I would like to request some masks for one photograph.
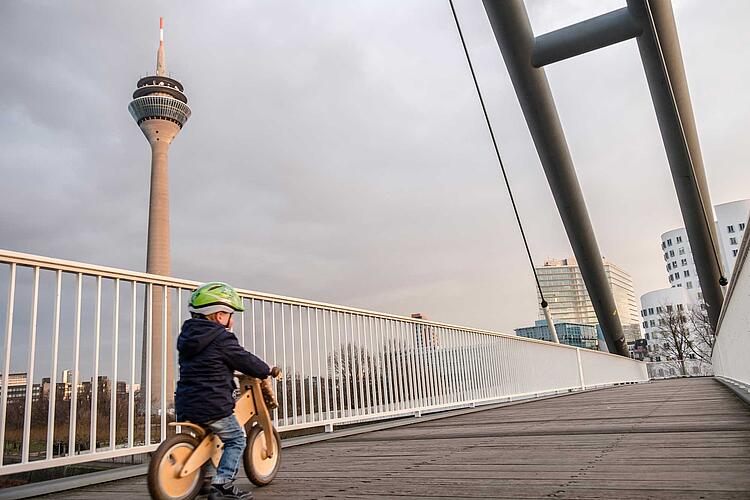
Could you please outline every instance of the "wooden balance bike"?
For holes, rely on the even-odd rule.
[[[169,426],[180,427],[181,431],[163,441],[152,455],[148,471],[148,487],[151,497],[158,500],[191,500],[198,495],[203,484],[209,459],[216,468],[223,452],[223,442],[207,428],[188,422],[173,422]],[[235,404],[234,415],[246,431],[247,443],[243,456],[243,467],[251,482],[258,486],[269,485],[278,471],[281,461],[281,444],[279,435],[272,423],[269,411],[279,406],[271,388],[271,379],[261,380],[238,373],[241,395]]]

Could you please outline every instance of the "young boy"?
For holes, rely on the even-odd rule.
[[[252,493],[242,491],[233,484],[246,443],[245,433],[233,413],[235,402],[233,396],[234,384],[233,379],[235,370],[263,380],[270,375],[278,376],[278,368],[270,369],[266,363],[241,347],[236,336],[231,332],[234,322],[232,313],[244,311],[241,299],[233,288],[225,283],[210,281],[193,292],[189,304],[191,319],[186,320],[177,341],[180,375],[175,395],[176,414],[178,421],[190,421],[210,428],[224,442],[224,451],[211,484],[209,500],[227,499],[248,500],[252,498]]]

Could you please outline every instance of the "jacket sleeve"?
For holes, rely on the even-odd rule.
[[[222,350],[225,359],[230,368],[254,377],[264,379],[270,375],[270,368],[265,362],[240,346],[235,334],[225,335]]]

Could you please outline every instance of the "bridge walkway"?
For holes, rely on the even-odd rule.
[[[750,408],[721,383],[711,378],[692,378],[624,386],[535,401],[285,449],[282,469],[272,486],[255,490],[255,499],[278,498],[320,499],[325,498],[676,498],[750,498]],[[91,498],[128,499],[147,498],[144,476],[61,493],[56,498],[81,499]],[[250,483],[244,478],[238,481],[245,486]]]

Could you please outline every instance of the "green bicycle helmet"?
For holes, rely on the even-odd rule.
[[[210,282],[201,286],[192,293],[189,303],[189,312],[206,316],[218,312],[226,312],[231,313],[244,311],[243,302],[232,286],[222,282]]]

